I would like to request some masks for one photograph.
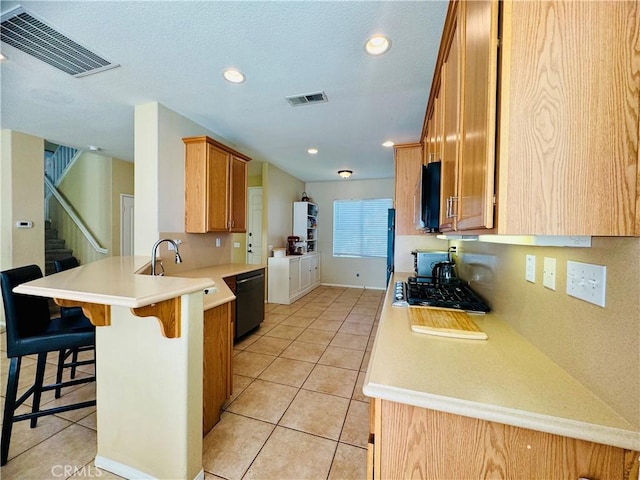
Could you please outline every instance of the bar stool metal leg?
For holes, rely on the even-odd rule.
[[[12,429],[13,421],[13,416],[15,408],[21,362],[21,357],[12,357],[10,361],[8,372],[8,376],[3,420],[1,444],[0,449],[0,465],[4,465],[7,463]]]

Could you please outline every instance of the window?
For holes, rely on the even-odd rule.
[[[335,200],[333,208],[333,257],[386,257],[387,247],[387,225],[388,211],[393,205],[392,199],[368,199],[364,200]]]

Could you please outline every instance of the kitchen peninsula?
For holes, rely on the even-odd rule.
[[[96,466],[128,478],[202,478],[203,310],[231,302],[235,297],[224,282],[196,275],[192,278],[151,276],[140,274],[149,265],[149,257],[111,257],[18,286],[15,292],[54,298],[60,305],[81,305],[96,326],[97,412],[97,447]]]
[[[473,316],[474,321],[488,336],[488,340],[453,339],[411,332],[407,307],[392,307],[394,281],[407,279],[408,275],[396,272],[390,283],[363,388],[364,393],[372,399],[369,478],[381,479],[412,478],[481,478],[496,476],[502,478],[638,478],[638,452],[640,448],[640,425],[632,425],[494,314]]]

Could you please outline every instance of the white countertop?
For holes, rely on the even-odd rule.
[[[153,276],[134,273],[143,269],[150,261],[149,257],[139,256],[127,256],[125,257],[109,257],[17,286],[14,290],[18,293],[27,294],[99,304],[123,306],[133,308],[144,306],[197,291],[215,287],[215,283],[210,278],[189,278]]]
[[[204,296],[204,311],[230,301],[234,300],[235,296],[227,286],[223,279],[229,277],[256,270],[266,268],[266,265],[238,264],[222,264],[183,272],[167,274],[169,275],[184,278],[207,278],[212,280],[215,284],[216,291]]]
[[[411,332],[407,307],[392,307],[392,287],[387,293],[362,391],[368,396],[440,411],[452,413],[624,448],[640,451],[640,426],[632,425],[495,315],[472,315],[473,321],[489,336],[488,340],[473,340],[446,338]],[[390,283],[391,288],[396,280],[405,280],[410,274],[396,273]]]
[[[149,269],[150,257],[136,256],[117,257],[113,256],[17,286],[14,290],[19,293],[108,305],[126,306],[132,308],[144,306],[200,290],[205,291],[204,300],[204,310],[209,309],[236,299],[234,295],[224,282],[224,278],[266,267],[262,265],[234,264],[219,265],[162,276],[155,276],[139,273]]]

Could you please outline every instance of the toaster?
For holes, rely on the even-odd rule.
[[[433,267],[436,263],[449,260],[449,255],[447,251],[416,250],[411,252],[414,257],[414,270],[417,277],[431,277]]]

